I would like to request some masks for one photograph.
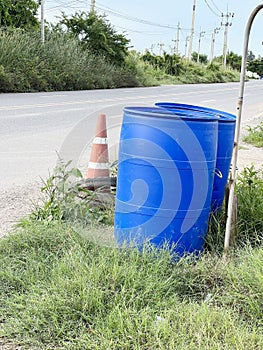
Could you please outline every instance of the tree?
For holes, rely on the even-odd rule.
[[[250,71],[251,71],[258,74],[259,76],[263,76],[263,58],[259,59],[256,59],[252,61],[249,61],[247,66],[247,70]]]
[[[39,0],[0,0],[0,26],[3,27],[33,29],[39,28],[39,22],[37,18],[37,11],[39,7]]]
[[[94,54],[104,56],[107,61],[119,65],[123,64],[126,56],[128,55],[128,45],[130,41],[123,34],[118,34],[108,21],[106,20],[104,16],[99,16],[92,12],[88,14],[83,12],[77,13],[69,18],[63,12],[59,25],[65,25],[67,31],[75,36],[80,40],[84,47]]]
[[[227,65],[231,66],[234,69],[240,71],[241,67],[242,57],[241,55],[238,55],[231,51],[227,54],[226,59]]]
[[[207,64],[208,63],[208,59],[207,55],[203,54],[199,54],[199,62],[203,64]],[[193,52],[192,55],[192,60],[195,62],[197,62],[198,58],[198,54],[197,52]]]
[[[255,56],[251,50],[248,50],[247,59],[247,61],[251,61],[255,59]]]

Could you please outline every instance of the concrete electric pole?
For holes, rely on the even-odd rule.
[[[41,0],[41,41],[43,45],[45,41],[45,35],[44,20],[44,4],[45,0]]]
[[[190,39],[189,36],[187,36],[185,42],[185,53],[184,57],[186,58],[187,54],[187,47],[189,39]]]
[[[95,0],[91,0],[90,11],[92,13],[96,12],[95,11]]]
[[[180,22],[178,22],[177,29],[177,34],[175,44],[175,52],[177,56],[179,53],[179,43],[180,29],[181,29],[180,26]]]
[[[190,62],[192,58],[192,51],[193,41],[194,31],[195,15],[196,4],[196,0],[194,0],[192,14],[192,21],[190,37],[189,45],[188,58]]]
[[[219,33],[220,29],[221,28],[215,28],[213,31],[212,35],[211,44],[210,54],[210,58],[209,62],[211,63],[213,61],[214,55],[214,49],[215,39],[215,35]]]
[[[197,62],[199,62],[200,52],[201,42],[201,38],[204,37],[205,31],[201,31],[199,34],[199,37],[198,50]]]
[[[226,63],[227,47],[228,31],[228,27],[232,25],[231,18],[235,17],[234,16],[234,13],[231,13],[227,11],[228,12],[224,15],[223,13],[222,16],[223,20],[225,18],[226,20],[224,24],[222,20],[221,26],[225,25],[224,36],[223,55],[223,64],[226,69]]]

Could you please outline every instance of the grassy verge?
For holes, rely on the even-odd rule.
[[[155,66],[143,60],[141,54],[131,51],[121,67],[109,63],[101,56],[95,56],[81,46],[78,40],[64,33],[53,31],[47,33],[44,46],[40,44],[39,33],[30,33],[16,30],[14,31],[0,31],[0,92],[22,92],[45,91],[72,90],[115,88],[142,86],[152,86],[162,84],[207,83],[239,81],[239,73],[233,70],[226,70],[216,64],[203,65],[189,62],[182,58],[177,57],[176,67]]]
[[[150,249],[140,253],[135,250],[126,250],[120,251],[114,248],[101,247],[82,238],[66,224],[56,223],[46,225],[40,222],[28,226],[23,231],[2,240],[0,246],[1,268],[1,335],[25,344],[30,348],[36,347],[48,349],[213,349],[229,348],[234,349],[255,349],[263,347],[262,325],[263,282],[261,273],[263,266],[263,250],[259,248],[253,251],[248,249],[237,252],[229,263],[211,254],[206,254],[198,261],[182,260],[174,265],[168,251],[157,252]]]
[[[249,127],[248,130],[248,135],[246,135],[243,139],[243,141],[253,145],[257,147],[262,148],[263,146],[263,122],[260,123],[260,124],[255,127]]]
[[[263,318],[262,314],[263,300],[263,248],[262,244],[263,176],[251,167],[241,174],[237,187],[240,213],[239,232],[236,248],[228,259],[221,255],[223,234],[224,216],[214,217],[209,229],[206,249],[198,259],[190,257],[174,262],[172,255],[168,250],[157,250],[148,245],[142,252],[131,249],[117,249],[113,246],[95,244],[88,236],[100,229],[105,233],[102,226],[80,225],[81,211],[74,217],[70,216],[69,206],[72,196],[64,197],[68,173],[55,175],[56,183],[51,179],[45,189],[55,195],[41,211],[37,211],[28,219],[23,222],[23,226],[11,235],[0,240],[0,277],[1,281],[0,296],[1,309],[0,324],[0,337],[24,344],[28,349],[156,349],[261,349],[263,345]],[[55,196],[61,187],[63,196]]]

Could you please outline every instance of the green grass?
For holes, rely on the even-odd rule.
[[[80,212],[75,216],[70,215],[69,205],[74,205],[70,191],[67,198],[65,190],[69,174],[79,175],[75,170],[68,172],[59,164],[56,174],[48,180],[44,190],[55,196],[45,202],[43,208],[36,211],[12,234],[0,240],[0,337],[14,344],[23,344],[26,349],[143,349],[198,349],[202,350],[219,349],[263,349],[263,248],[262,244],[263,178],[261,171],[256,171],[254,167],[247,168],[240,174],[236,189],[239,202],[239,212],[238,235],[235,247],[228,256],[223,256],[224,213],[211,217],[205,250],[198,258],[191,256],[176,261],[168,249],[158,250],[148,245],[141,253],[135,249],[117,249],[112,242],[109,226],[95,225],[99,213],[94,213],[94,222],[82,223]],[[63,187],[64,204],[56,192]],[[105,222],[110,222],[108,212]]]
[[[95,245],[71,229],[69,225],[57,222],[47,225],[42,221],[28,226],[23,230],[1,240],[0,244],[1,278],[1,335],[15,342],[21,342],[31,348],[62,349],[260,349],[263,345],[263,337],[262,333],[263,319],[261,311],[263,306],[263,249],[237,251],[229,262],[216,255],[207,253],[198,260],[192,259],[183,259],[174,264],[171,254],[164,250],[160,252],[147,248],[141,253],[133,249],[121,250]]]
[[[248,127],[248,135],[246,135],[243,139],[243,141],[253,145],[257,147],[262,148],[263,146],[263,122],[260,123],[260,124],[255,127]]]

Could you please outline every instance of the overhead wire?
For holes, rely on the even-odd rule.
[[[118,12],[112,9],[101,4],[98,5],[100,6],[96,5],[96,9],[98,9],[102,11],[110,13],[112,15],[122,18],[132,21],[140,23],[157,27],[165,28],[170,29],[177,29],[177,26],[172,25],[168,24],[162,24],[150,21],[136,17],[132,16],[129,16],[120,12]],[[182,28],[182,30],[189,30],[191,29]]]
[[[213,9],[209,4],[207,0],[204,0],[207,6],[214,15],[218,17],[221,17],[221,15],[220,15],[213,10]]]
[[[224,12],[220,10],[217,6],[213,0],[211,0],[211,1],[213,5],[220,14],[221,14],[223,13]]]

